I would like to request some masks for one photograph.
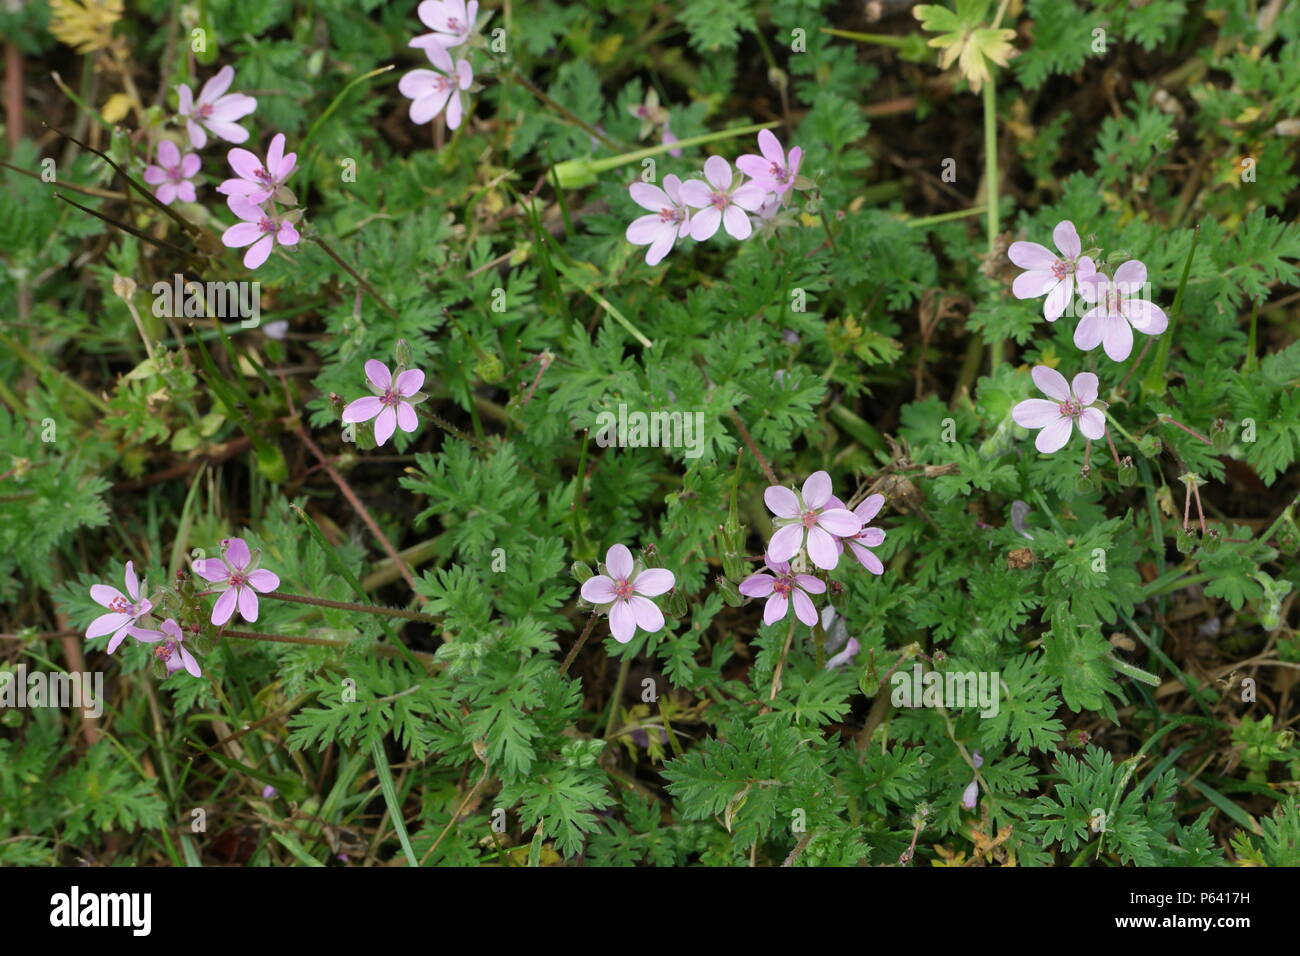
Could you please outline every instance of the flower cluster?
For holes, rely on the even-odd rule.
[[[87,639],[111,635],[106,651],[112,655],[128,636],[142,643],[155,645],[153,655],[169,675],[182,669],[196,677],[202,676],[202,670],[191,649],[185,645],[185,631],[174,617],[165,617],[156,628],[142,626],[142,622],[155,613],[156,599],[150,597],[146,583],[138,578],[132,560],[125,564],[125,593],[110,585],[96,584],[90,588],[90,597],[108,612],[92,620],[85,633]],[[256,622],[259,611],[258,593],[267,594],[279,588],[281,579],[273,572],[259,568],[260,552],[251,552],[243,538],[223,539],[221,558],[196,559],[192,565],[195,574],[214,586],[206,594],[219,594],[211,613],[210,622],[217,627],[225,625],[237,611],[247,621]],[[164,606],[175,597],[175,593],[163,591]],[[198,624],[191,624],[190,631],[198,632]]]
[[[662,187],[639,181],[629,187],[631,199],[650,213],[635,219],[626,229],[626,239],[633,244],[648,246],[645,261],[650,265],[658,265],[678,241],[688,236],[697,241],[705,241],[716,234],[720,226],[736,240],[745,240],[754,233],[751,213],[763,220],[771,219],[788,202],[804,154],[800,147],[791,148],[788,155],[771,131],[763,130],[757,135],[761,155],[749,154],[737,158],[735,170],[723,157],[712,156],[704,163],[704,179],[680,180],[674,175],[665,175]]]
[[[296,198],[285,183],[296,167],[296,153],[285,154],[286,137],[281,133],[273,137],[264,162],[247,149],[237,148],[228,151],[228,161],[236,176],[223,182],[217,190],[226,196],[229,209],[242,221],[224,230],[222,244],[232,248],[248,248],[242,260],[246,268],[256,269],[266,261],[275,245],[292,246],[299,242],[300,236],[295,226],[301,215]]]
[[[780,485],[769,486],[764,493],[765,503],[774,516],[775,531],[767,546],[763,560],[769,572],[758,572],[747,577],[739,585],[740,593],[751,598],[765,597],[764,625],[769,625],[785,618],[792,604],[797,618],[809,627],[817,626],[818,614],[812,597],[826,592],[826,583],[814,575],[803,571],[805,556],[816,568],[826,571],[835,569],[846,546],[857,561],[874,574],[883,574],[883,565],[871,549],[884,542],[885,531],[866,525],[883,507],[884,499],[879,493],[867,497],[850,512],[833,493],[832,481],[826,471],[817,471],[807,478],[799,492]]]
[[[630,643],[638,627],[648,633],[658,632],[665,623],[663,613],[650,598],[665,594],[675,586],[675,575],[670,571],[660,568],[647,568],[640,562],[635,562],[629,549],[620,543],[609,548],[599,573],[585,580],[581,587],[581,597],[596,608],[596,612],[608,615],[612,636],[620,643]]]
[[[1093,254],[1085,254],[1076,227],[1068,220],[1058,223],[1053,232],[1056,253],[1039,243],[1020,241],[1010,244],[1008,258],[1024,271],[1013,280],[1012,292],[1018,299],[1045,297],[1043,313],[1048,322],[1054,322],[1075,305],[1076,295],[1091,307],[1081,316],[1073,335],[1074,345],[1086,353],[1101,345],[1107,356],[1115,362],[1126,361],[1132,352],[1134,330],[1152,336],[1166,331],[1169,321],[1161,308],[1144,297],[1148,269],[1141,261],[1130,259],[1117,266],[1112,277],[1098,268]],[[1092,373],[1078,373],[1069,384],[1060,372],[1042,364],[1031,371],[1034,382],[1050,400],[1030,399],[1018,403],[1011,412],[1015,423],[1040,431],[1034,444],[1040,452],[1051,454],[1065,446],[1076,424],[1087,440],[1098,440],[1106,434],[1105,403],[1098,403],[1098,378]]]
[[[468,95],[474,80],[474,71],[466,55],[476,43],[476,20],[479,4],[473,0],[424,0],[417,8],[418,17],[432,31],[413,38],[409,45],[423,50],[433,69],[419,68],[406,73],[399,82],[399,92],[412,101],[409,108],[410,119],[417,124],[427,123],[444,110],[448,128],[456,130],[469,108]]]

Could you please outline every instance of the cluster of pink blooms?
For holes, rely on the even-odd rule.
[[[141,625],[155,608],[145,582],[138,578],[132,561],[125,565],[125,593],[110,585],[96,584],[90,588],[90,597],[107,611],[90,623],[85,633],[87,639],[111,635],[106,651],[112,655],[129,635],[140,643],[155,644],[154,657],[165,666],[168,676],[182,669],[196,677],[202,676],[201,666],[185,643],[184,631],[174,618],[163,619],[156,630]],[[243,538],[222,540],[223,557],[193,561],[195,574],[214,585],[210,593],[220,593],[211,614],[211,623],[217,626],[225,625],[237,610],[248,622],[255,622],[259,614],[257,593],[269,593],[279,588],[280,580],[272,571],[257,568],[260,554],[251,552]]]
[[[1092,307],[1085,311],[1074,330],[1074,345],[1084,351],[1091,351],[1101,344],[1106,355],[1115,362],[1127,360],[1132,351],[1135,331],[1154,336],[1166,331],[1168,320],[1162,309],[1144,297],[1147,275],[1146,266],[1139,260],[1124,261],[1110,277],[1098,268],[1092,256],[1084,254],[1080,238],[1072,221],[1061,221],[1052,232],[1057,252],[1037,243],[1018,241],[1009,246],[1008,258],[1024,271],[1013,281],[1012,292],[1019,299],[1045,297],[1043,312],[1047,322],[1054,322],[1076,303],[1076,295]],[[1040,430],[1035,443],[1039,452],[1053,453],[1066,445],[1076,424],[1085,437],[1094,441],[1105,436],[1104,404],[1097,408],[1098,380],[1093,373],[1079,373],[1069,383],[1062,374],[1047,366],[1038,366],[1031,372],[1035,383],[1050,400],[1029,399],[1014,406],[1012,419],[1024,427]]]
[[[296,199],[285,183],[296,167],[296,153],[285,154],[285,137],[281,132],[273,137],[264,162],[248,150],[237,148],[228,151],[228,161],[236,176],[223,182],[217,191],[226,195],[229,208],[242,221],[224,230],[222,244],[232,248],[248,248],[242,260],[246,268],[256,269],[266,261],[275,245],[294,246],[301,239],[295,225],[301,216]]]
[[[740,593],[753,598],[765,597],[764,624],[768,626],[786,617],[792,604],[797,618],[809,627],[817,626],[818,614],[812,597],[826,592],[826,582],[805,570],[804,558],[819,570],[833,570],[846,546],[854,558],[873,574],[883,574],[883,565],[871,549],[884,543],[885,531],[866,524],[876,516],[885,502],[882,494],[870,495],[851,511],[833,493],[832,482],[826,471],[817,471],[806,479],[800,492],[776,484],[767,488],[763,497],[768,508],[773,513],[776,530],[768,544],[763,560],[769,571],[752,574],[739,584]]]
[[[417,369],[404,369],[399,366],[395,377],[381,361],[370,359],[364,363],[365,376],[374,395],[355,399],[343,409],[342,420],[346,423],[362,423],[373,420],[375,446],[382,446],[393,434],[396,428],[408,433],[414,432],[419,424],[414,407],[426,398],[420,391],[425,381],[425,373]]]
[[[665,594],[675,586],[675,576],[671,571],[660,568],[646,568],[634,559],[628,548],[620,543],[608,548],[605,563],[599,568],[600,572],[583,582],[580,592],[583,599],[594,606],[597,612],[607,614],[612,636],[620,643],[630,643],[638,628],[649,633],[659,632],[665,624],[661,609],[649,598]]]
[[[468,95],[474,80],[473,68],[465,56],[473,45],[479,3],[472,0],[424,0],[417,8],[418,17],[432,31],[413,38],[409,45],[423,50],[433,69],[419,68],[406,73],[399,82],[399,92],[412,101],[409,108],[410,119],[417,124],[427,123],[444,110],[448,128],[456,130],[469,108]]]
[[[628,187],[632,200],[651,213],[635,219],[626,229],[626,239],[635,245],[648,245],[645,261],[650,265],[659,264],[679,240],[689,237],[703,242],[716,234],[720,226],[736,240],[748,239],[755,229],[750,214],[769,221],[789,200],[803,155],[801,147],[794,147],[787,153],[772,132],[764,130],[757,135],[761,155],[749,154],[738,157],[735,170],[723,157],[713,156],[704,163],[704,179],[681,180],[672,174],[664,177],[662,187],[639,181]]]

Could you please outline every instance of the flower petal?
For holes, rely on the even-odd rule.
[[[612,636],[620,643],[627,643],[634,637],[636,624],[636,615],[627,601],[617,600],[611,607],[609,617]]]
[[[768,550],[768,556],[775,561],[787,561],[799,551],[803,544],[804,530],[801,524],[795,523],[783,527],[776,531],[769,543]]]
[[[658,186],[651,183],[638,181],[629,186],[629,192],[633,200],[643,208],[656,213],[666,208],[672,208],[675,204],[664,190]]]
[[[869,496],[861,502],[853,509],[853,513],[864,525],[878,514],[883,506],[885,499],[883,494],[876,493]]]
[[[1070,400],[1070,392],[1068,382],[1060,372],[1048,366],[1040,365],[1032,369],[1031,376],[1034,382],[1043,393],[1060,402],[1064,402]]]
[[[425,373],[418,369],[409,369],[400,373],[396,379],[396,391],[402,398],[408,398],[416,394],[424,384],[425,378]]]
[[[368,396],[356,400],[348,404],[344,409],[342,415],[342,421],[346,423],[358,423],[368,421],[376,416],[383,410],[384,406],[380,398],[373,396]]]
[[[1126,360],[1131,353],[1133,345],[1133,330],[1126,318],[1120,317],[1109,317],[1105,322],[1105,327],[1103,335],[1103,348],[1108,357],[1117,362]]]
[[[773,592],[776,579],[771,575],[760,572],[747,577],[737,586],[740,593],[749,597],[765,597]]]
[[[717,190],[722,191],[729,189],[732,181],[733,175],[730,164],[724,158],[715,155],[708,158],[704,165],[704,172],[706,180]]]
[[[1014,264],[1023,269],[1030,270],[1050,270],[1058,260],[1058,256],[1041,244],[1023,241],[1019,241],[1011,244],[1008,250],[1008,257]]]
[[[1028,399],[1017,404],[1012,410],[1012,417],[1015,422],[1025,428],[1038,429],[1046,427],[1061,416],[1059,403],[1041,399]]]
[[[704,241],[712,237],[717,231],[722,221],[722,214],[718,209],[709,205],[692,218],[691,237],[697,241]]]
[[[805,507],[813,509],[820,509],[826,505],[833,492],[832,482],[828,473],[822,469],[811,474],[805,481],[801,490]]]
[[[637,626],[649,633],[659,632],[664,625],[664,616],[656,604],[645,597],[639,596],[633,596],[627,602],[633,613]]]
[[[793,490],[785,486],[773,485],[764,490],[764,501],[769,510],[778,517],[785,518],[794,518],[799,516],[799,501]]]
[[[796,589],[791,594],[796,615],[801,622],[810,627],[814,627],[818,622],[818,616],[814,605],[811,599],[804,591]]]
[[[606,604],[614,601],[617,596],[613,579],[605,575],[594,575],[582,584],[580,592],[582,598],[592,604],[599,605]]]
[[[95,618],[88,627],[85,633],[85,638],[94,638],[109,634],[130,623],[132,619],[129,614],[110,612]]]
[[[228,622],[236,609],[238,598],[237,589],[229,588],[220,595],[213,608],[211,619],[212,625],[221,626]]]
[[[1084,406],[1092,405],[1096,401],[1099,391],[1099,381],[1097,376],[1090,372],[1082,372],[1075,375],[1071,384],[1071,390],[1075,398]]]
[[[1084,410],[1079,419],[1079,429],[1088,439],[1097,440],[1102,438],[1105,432],[1105,417],[1101,410],[1096,408],[1089,408]]]
[[[836,536],[847,537],[857,534],[862,529],[862,520],[855,514],[845,509],[832,509],[824,510],[817,518],[817,526]]]
[[[229,538],[222,542],[224,549],[224,556],[228,564],[236,570],[242,570],[250,564],[252,559],[250,550],[243,538]]]
[[[635,592],[648,597],[653,597],[661,595],[672,589],[675,583],[675,575],[667,569],[653,568],[644,571],[631,582]]]
[[[789,602],[787,597],[779,593],[774,593],[769,596],[765,605],[763,621],[764,625],[770,625],[784,618],[788,609]]]
[[[834,537],[818,525],[808,529],[808,541],[807,546],[809,557],[813,564],[818,567],[827,570],[836,568],[839,557],[839,550],[836,546]]]
[[[1053,453],[1063,447],[1067,442],[1072,432],[1072,420],[1065,416],[1061,416],[1054,422],[1045,427],[1039,432],[1035,442],[1035,446],[1039,452],[1047,454]]]
[[[1068,219],[1057,224],[1053,233],[1053,239],[1056,246],[1066,259],[1076,259],[1082,251],[1081,241],[1074,224]]]
[[[744,210],[737,205],[733,204],[727,206],[723,214],[723,222],[727,233],[737,240],[746,240],[752,233],[753,229],[752,224]]]
[[[237,589],[238,593],[239,612],[247,622],[255,622],[258,618],[259,604],[256,592],[250,587],[241,587]]]
[[[257,569],[250,573],[247,578],[249,585],[258,592],[267,593],[274,591],[280,586],[280,578],[275,573],[265,569]]]
[[[873,574],[881,576],[884,572],[884,566],[878,557],[868,548],[856,541],[849,541],[848,545],[851,553],[863,567]]]
[[[634,563],[630,550],[624,545],[620,543],[610,547],[607,552],[605,564],[607,572],[616,580],[627,580],[631,575],[634,568]]]
[[[387,406],[380,411],[374,420],[374,429],[376,445],[381,446],[389,440],[396,428],[396,414],[392,406]]]
[[[381,392],[389,389],[392,382],[391,373],[385,364],[372,358],[364,363],[365,374],[370,383]]]
[[[1049,270],[1033,270],[1020,273],[1012,283],[1012,291],[1014,296],[1019,299],[1025,299],[1036,298],[1050,292],[1060,284],[1060,280]]]
[[[107,585],[97,584],[90,587],[90,597],[97,603],[104,607],[110,607],[113,601],[120,601],[124,603],[131,603],[122,592],[115,588]]]

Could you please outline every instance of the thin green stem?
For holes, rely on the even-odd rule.
[[[431,624],[441,624],[440,619],[417,612],[383,606],[362,604],[325,599],[312,596],[291,594],[277,591],[262,595],[263,597],[297,603],[347,610],[399,618]]]

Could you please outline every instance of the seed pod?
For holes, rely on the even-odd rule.
[[[1120,464],[1117,476],[1119,483],[1124,486],[1131,486],[1135,484],[1137,477],[1137,470],[1130,456],[1125,456],[1120,460]]]
[[[1195,548],[1196,544],[1195,539],[1191,533],[1185,529],[1180,528],[1176,533],[1176,547],[1180,554],[1189,554]]]
[[[409,343],[404,339],[398,339],[394,348],[395,363],[399,369],[410,368],[413,364],[413,356]]]
[[[1222,537],[1220,532],[1215,528],[1209,528],[1203,536],[1200,545],[1201,551],[1207,554],[1212,554],[1219,550],[1222,543]]]
[[[1211,428],[1210,436],[1214,449],[1222,454],[1230,448],[1232,441],[1232,434],[1224,419],[1220,418],[1215,420]]]
[[[579,561],[575,561],[571,566],[571,572],[576,581],[581,585],[593,576],[592,570],[586,563]]]
[[[1144,435],[1138,442],[1138,450],[1144,457],[1153,458],[1160,454],[1163,446],[1159,437],[1154,435]]]
[[[686,614],[688,609],[686,598],[683,592],[677,588],[673,588],[669,593],[664,603],[664,610],[667,616],[674,618],[680,618]]]

